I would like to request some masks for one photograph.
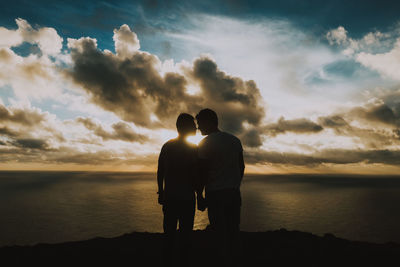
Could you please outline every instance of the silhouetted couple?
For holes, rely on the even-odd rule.
[[[180,234],[179,243],[179,259],[182,266],[191,266],[190,258],[195,209],[197,198],[197,208],[203,212],[207,207],[210,226],[214,233],[214,237],[217,242],[218,256],[214,261],[220,265],[229,265],[237,254],[235,251],[239,245],[240,208],[241,204],[240,186],[244,171],[243,150],[239,139],[228,133],[219,130],[217,113],[210,109],[203,109],[196,116],[198,128],[205,137],[197,146],[186,141],[187,137],[196,133],[196,126],[193,116],[183,113],[179,115],[176,123],[178,138],[167,141],[162,147],[159,158],[157,175],[159,195],[158,201],[163,207],[164,218],[163,224],[166,240],[164,250],[164,260],[167,265],[172,265],[174,250],[178,221]],[[200,255],[193,254],[193,258],[204,257],[204,252],[196,252]],[[205,187],[205,197],[202,196]]]

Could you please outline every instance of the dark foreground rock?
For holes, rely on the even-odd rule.
[[[358,242],[341,239],[329,234],[321,237],[308,233],[296,231],[287,231],[283,229],[277,231],[259,232],[241,232],[241,259],[236,262],[238,266],[400,266],[400,245],[394,243],[378,244],[363,242]],[[105,266],[163,266],[162,261],[163,235],[158,233],[130,233],[119,237],[111,238],[96,238],[91,240],[58,244],[40,244],[33,246],[21,246],[5,247],[0,249],[0,266],[7,266]],[[212,241],[212,233],[208,231],[194,231],[193,253],[190,266],[214,266],[210,263],[215,262],[217,248],[216,243]]]

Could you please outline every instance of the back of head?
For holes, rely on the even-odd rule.
[[[199,121],[201,121],[213,126],[218,127],[218,118],[216,112],[210,109],[206,108],[207,109],[203,109],[196,115],[196,119]]]
[[[177,130],[180,135],[186,135],[195,134],[196,128],[194,121],[194,117],[192,115],[185,113],[181,113],[178,117],[176,123]]]

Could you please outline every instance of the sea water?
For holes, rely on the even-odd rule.
[[[84,240],[96,237],[113,237],[134,231],[147,232],[162,232],[162,208],[157,202],[157,190],[156,175],[152,173],[86,172],[2,172],[0,174],[0,246],[13,245],[30,245],[40,243],[55,243],[69,241]],[[281,229],[305,231],[320,235],[331,233],[341,238],[382,243],[390,241],[400,242],[400,177],[328,175],[245,175],[241,188],[242,197],[241,231],[263,231]],[[196,211],[194,229],[204,229],[208,223],[207,212]]]

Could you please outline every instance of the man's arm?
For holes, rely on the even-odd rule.
[[[240,177],[243,178],[245,166],[244,162],[243,153],[243,149],[239,154],[239,165],[240,173]]]
[[[199,182],[198,191],[202,193],[206,183],[207,183],[208,167],[208,161],[205,159],[198,159],[198,164]]]
[[[164,145],[163,148],[161,150],[158,161],[157,179],[158,187],[158,191],[157,193],[159,194],[158,199],[158,203],[162,205],[163,205],[164,199],[164,185],[165,169],[165,165],[164,160],[165,162],[165,155],[164,157],[165,151]]]
[[[197,200],[197,204],[198,208],[200,211],[204,211],[206,209],[206,205],[205,200],[203,196],[203,193],[207,177],[207,161],[204,159],[198,159],[198,173],[196,190]]]

